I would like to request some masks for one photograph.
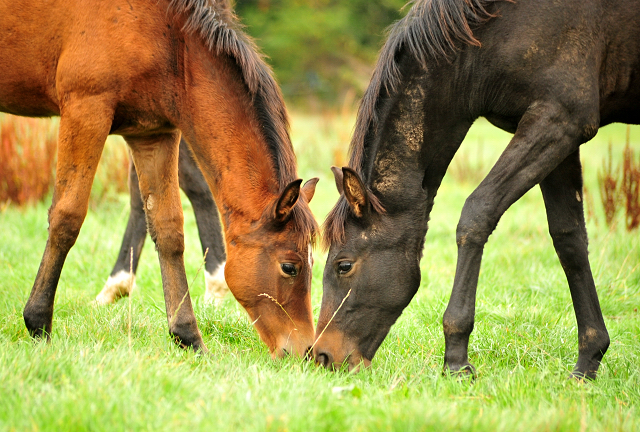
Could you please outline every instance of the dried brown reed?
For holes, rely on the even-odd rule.
[[[627,232],[636,229],[640,224],[640,160],[635,160],[633,151],[630,147],[630,126],[627,127],[626,141],[623,156],[623,173],[622,192],[625,202],[625,217]]]
[[[41,200],[48,194],[54,181],[54,166],[57,143],[56,126],[50,119],[37,119],[2,115],[0,119],[0,203],[9,202],[21,206]]]
[[[628,125],[623,156],[622,165],[613,169],[611,144],[610,143],[608,160],[603,161],[603,166],[598,175],[602,202],[605,214],[606,223],[610,227],[615,224],[615,217],[624,202],[625,218],[625,226],[628,232],[637,229],[640,225],[640,159],[636,159],[633,151],[630,146],[630,128]]]
[[[601,199],[605,215],[605,219],[607,226],[611,227],[614,222],[615,218],[620,206],[620,197],[618,189],[618,183],[619,181],[618,168],[614,172],[613,167],[612,145],[610,142],[608,160],[604,159],[602,168],[598,173],[598,180],[600,188]]]

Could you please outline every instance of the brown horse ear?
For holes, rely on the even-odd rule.
[[[302,179],[298,179],[287,185],[278,200],[276,206],[274,216],[277,222],[285,222],[291,213],[298,200],[300,193],[300,186],[302,182]]]
[[[355,215],[358,217],[362,217],[368,208],[369,202],[368,195],[365,187],[358,174],[353,170],[347,167],[342,167],[343,179],[343,189],[345,197]]]
[[[332,166],[331,169],[334,175],[336,187],[337,187],[338,191],[341,195],[344,193],[343,184],[343,174],[342,169],[341,169],[336,166]]]
[[[314,195],[316,186],[319,180],[320,179],[316,177],[311,179],[306,182],[305,183],[302,188],[302,193],[307,203],[310,202]]]

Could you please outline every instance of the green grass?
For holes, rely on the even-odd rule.
[[[0,209],[0,430],[231,430],[305,431],[424,430],[501,431],[524,430],[638,430],[640,390],[640,282],[638,233],[627,234],[620,226],[610,231],[605,227],[595,178],[611,138],[616,157],[621,155],[625,128],[607,127],[583,151],[587,187],[595,209],[588,222],[592,268],[612,342],[596,381],[582,384],[566,379],[577,357],[577,331],[568,288],[551,244],[539,189],[532,190],[506,213],[486,247],[478,291],[476,326],[470,345],[470,356],[479,373],[476,382],[462,382],[441,376],[444,348],[441,321],[453,281],[456,260],[455,229],[464,200],[477,184],[477,180],[457,181],[454,173],[446,178],[436,199],[422,262],[422,287],[378,351],[371,368],[358,374],[331,373],[301,360],[272,361],[242,310],[231,297],[218,309],[204,305],[200,250],[192,211],[185,200],[186,264],[198,321],[211,356],[198,356],[175,347],[168,336],[158,263],[150,243],[144,250],[138,274],[138,292],[113,306],[96,308],[90,304],[111,269],[126,221],[128,197],[114,196],[91,209],[77,243],[69,255],[58,287],[52,344],[32,342],[21,317],[47,237],[46,204],[21,210],[11,207]],[[345,116],[319,117],[296,115],[292,121],[302,177],[321,176],[312,207],[321,221],[338,196],[328,166],[336,162],[335,147],[346,145],[353,119]],[[474,158],[481,154],[480,170],[488,168],[508,142],[509,136],[480,121],[471,131],[457,158],[478,165]],[[321,278],[325,255],[316,250],[313,287],[314,312],[317,318],[321,295]],[[632,142],[640,143],[640,129],[632,129]]]

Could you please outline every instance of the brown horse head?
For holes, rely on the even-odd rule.
[[[314,334],[310,295],[312,260],[311,250],[316,228],[314,220],[310,215],[308,203],[313,196],[318,179],[314,178],[301,187],[302,180],[296,180],[287,185],[279,196],[272,200],[258,221],[228,230],[226,239],[228,259],[225,269],[225,276],[230,289],[236,298],[247,311],[262,339],[267,345],[273,357],[281,357],[287,353],[304,356],[312,343]]]
[[[310,250],[318,228],[308,205],[314,193],[317,179],[311,180],[302,187],[296,171],[296,160],[289,134],[286,108],[279,87],[252,41],[243,33],[233,17],[216,2],[211,10],[204,1],[172,0],[171,4],[183,19],[176,26],[187,30],[186,41],[190,48],[184,55],[204,61],[188,63],[189,90],[185,96],[188,100],[181,111],[180,128],[210,186],[223,221],[227,258],[225,276],[229,289],[244,308],[274,357],[279,357],[287,353],[304,355],[313,342],[313,322],[310,297],[311,271]]]

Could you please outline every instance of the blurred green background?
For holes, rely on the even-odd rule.
[[[257,44],[268,57],[267,61],[272,65],[287,102],[300,107],[316,109],[321,107],[351,104],[361,96],[367,84],[376,58],[385,36],[385,29],[405,13],[401,9],[408,0],[235,0],[236,13],[245,27],[246,32],[256,39]]]

